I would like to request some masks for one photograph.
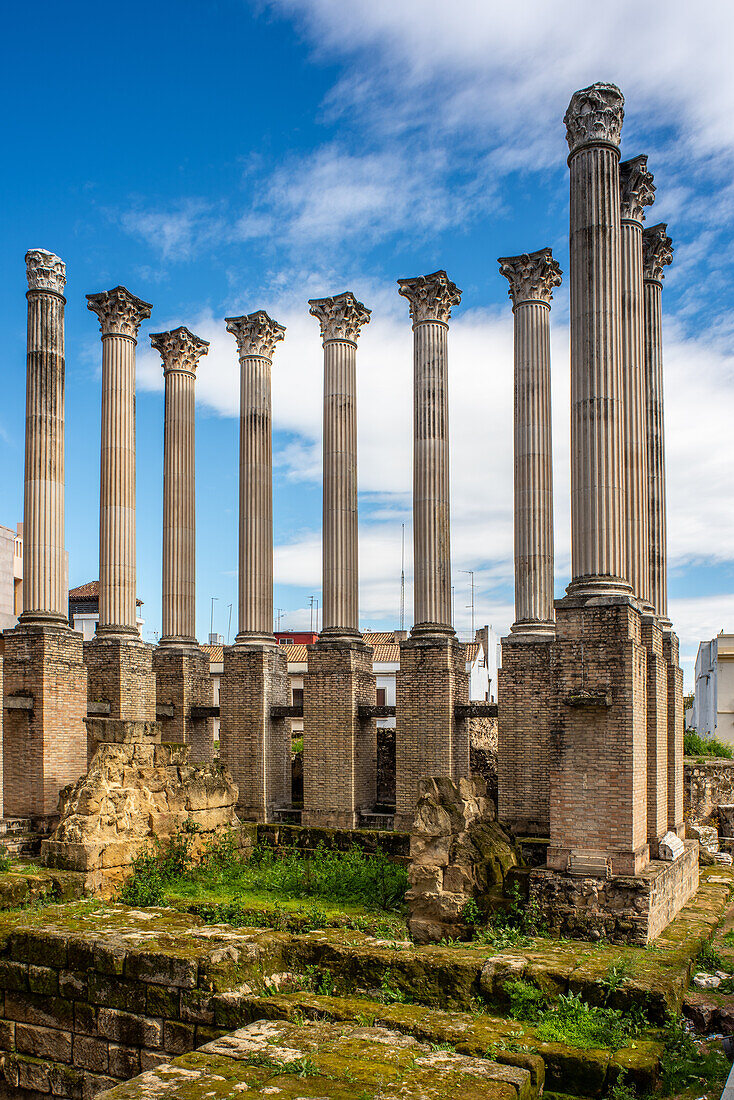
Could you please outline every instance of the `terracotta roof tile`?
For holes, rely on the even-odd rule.
[[[99,599],[99,581],[95,580],[70,590],[68,594],[70,599]],[[143,606],[143,601],[137,597],[136,602],[137,606]]]

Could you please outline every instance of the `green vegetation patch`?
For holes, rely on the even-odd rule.
[[[709,757],[723,759],[734,759],[734,752],[730,746],[713,737],[704,737],[699,735],[696,730],[684,730],[684,755],[691,757]]]

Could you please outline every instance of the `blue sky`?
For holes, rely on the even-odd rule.
[[[654,9],[622,0],[590,16],[582,0],[528,0],[520,9],[494,0],[287,0],[128,4],[114,16],[82,3],[11,8],[5,17],[0,70],[4,107],[0,314],[4,336],[0,430],[0,522],[12,526],[22,515],[26,249],[44,246],[67,263],[67,542],[72,586],[98,575],[99,333],[83,295],[122,283],[155,306],[141,333],[138,361],[138,584],[149,638],[159,628],[163,415],[161,358],[149,348],[148,334],[184,323],[213,345],[199,366],[197,435],[198,633],[205,639],[215,595],[215,629],[227,636],[230,603],[236,632],[237,368],[235,341],[224,331],[223,316],[265,308],[289,329],[274,361],[276,602],[288,627],[309,625],[309,595],[319,596],[321,348],[306,299],[350,289],[374,311],[358,348],[362,625],[377,628],[398,625],[401,524],[406,523],[410,579],[411,333],[406,303],[397,296],[395,279],[444,267],[465,293],[450,334],[453,548],[457,628],[469,627],[468,569],[476,570],[478,620],[505,632],[512,619],[512,348],[510,307],[495,257],[549,246],[567,270],[567,174],[563,114],[572,91],[600,78],[618,82],[627,99],[622,156],[647,152],[658,190],[647,222],[667,221],[677,250],[664,290],[671,611],[689,668],[698,640],[734,625],[734,518],[731,469],[734,384],[731,311],[734,119],[734,79],[728,53],[734,22],[730,0],[709,0],[691,25],[689,4],[673,0]],[[567,288],[560,287],[552,308],[557,594],[566,586],[569,568]]]

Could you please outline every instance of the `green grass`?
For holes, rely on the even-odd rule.
[[[515,1019],[528,1022],[532,1027],[538,1039],[544,1042],[557,1042],[581,1049],[622,1049],[648,1025],[641,1012],[628,1010],[624,1012],[605,1006],[592,1006],[583,1001],[579,994],[561,994],[556,1001],[551,1001],[544,992],[524,979],[506,983],[505,989],[510,999],[510,1015]]]
[[[734,752],[730,746],[712,737],[703,737],[694,730],[685,730],[684,735],[684,756],[700,756],[727,759],[734,759]]]

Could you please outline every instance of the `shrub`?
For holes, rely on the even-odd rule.
[[[734,758],[732,747],[713,737],[701,736],[694,729],[684,730],[684,756],[701,756],[728,759]]]
[[[543,991],[524,980],[518,979],[505,984],[505,989],[510,999],[510,1013],[515,1019],[527,1021],[532,1025],[538,1038],[545,1042],[559,1042],[578,1048],[605,1048],[616,1050],[626,1046],[646,1023],[641,1011],[629,1010],[625,1013],[609,1007],[591,1006],[582,1000],[580,994],[560,995],[558,1001],[551,1004]]]

